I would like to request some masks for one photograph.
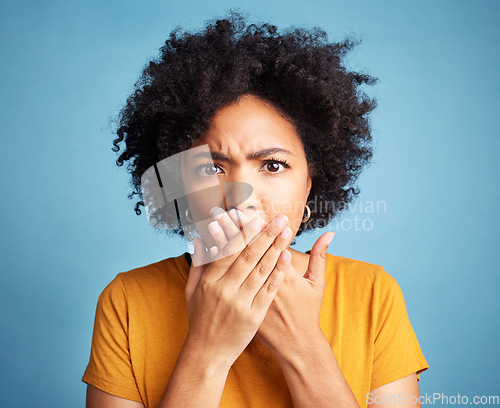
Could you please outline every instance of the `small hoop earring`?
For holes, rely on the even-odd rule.
[[[194,220],[191,219],[193,218],[191,218],[189,210],[191,209],[187,208],[185,213],[186,215],[187,220],[191,223],[194,223]]]
[[[307,215],[305,219],[303,218],[301,222],[302,223],[304,223],[309,220],[309,219],[311,215],[311,211],[308,205],[305,206],[305,207],[307,211]]]

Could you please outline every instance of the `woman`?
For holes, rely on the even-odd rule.
[[[194,258],[187,253],[117,275],[98,298],[90,361],[82,380],[87,383],[87,407],[368,407],[405,394],[408,404],[419,398],[418,374],[428,368],[409,320],[402,293],[396,281],[378,265],[326,254],[333,235],[325,232],[305,254],[290,248],[296,235],[325,225],[359,193],[351,186],[371,156],[371,135],[366,115],[376,107],[375,101],[359,97],[357,85],[376,82],[372,77],[347,71],[341,64],[342,56],[353,46],[353,42],[328,43],[323,30],[291,30],[280,35],[273,25],[247,26],[242,16],[232,12],[228,18],[209,23],[203,33],[178,35],[175,30],[162,49],[161,59],[150,63],[121,114],[121,122],[114,145],[126,142],[117,164],[129,160],[136,194],[141,194],[141,176],[162,160],[184,152],[180,174],[189,205],[182,224],[174,233],[190,238],[194,227],[201,238],[194,238]],[[211,182],[222,186],[233,183],[252,186],[247,195],[199,195]],[[211,156],[191,154],[203,148]]]

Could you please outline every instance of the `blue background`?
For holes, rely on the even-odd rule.
[[[498,395],[500,353],[499,304],[499,272],[494,256],[498,253],[499,153],[498,107],[500,60],[499,1],[313,1],[309,3],[292,1],[206,1],[170,3],[165,1],[64,1],[1,1],[0,16],[2,190],[1,213],[1,385],[2,407],[84,407],[86,385],[80,381],[89,357],[97,296],[118,273],[182,253],[186,248],[181,239],[167,239],[149,228],[144,212],[139,218],[133,211],[135,200],[126,199],[130,189],[127,169],[116,167],[110,118],[117,115],[145,63],[154,56],[176,24],[191,31],[201,28],[206,20],[222,15],[231,7],[242,7],[254,22],[269,21],[282,28],[292,25],[325,28],[332,42],[352,33],[363,41],[349,54],[347,67],[377,76],[381,82],[363,90],[380,101],[371,118],[376,141],[374,161],[361,176],[359,205],[331,227],[337,232],[328,252],[381,265],[397,280],[403,291],[409,315],[430,369],[421,375],[420,394]],[[309,250],[319,234],[301,237],[297,249]],[[382,202],[372,213],[368,204]],[[364,222],[355,229],[355,217]]]

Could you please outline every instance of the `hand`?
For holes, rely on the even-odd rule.
[[[313,337],[323,335],[319,325],[319,317],[324,294],[325,282],[325,264],[327,248],[335,234],[330,232],[322,235],[315,243],[311,251],[307,270],[304,275],[294,270],[290,271],[285,277],[284,281],[268,310],[267,314],[257,333],[257,337],[269,348],[279,361],[288,361],[304,347],[308,347]]]
[[[268,310],[266,316],[257,332],[257,336],[273,353],[279,359],[286,359],[305,345],[306,337],[322,334],[319,324],[319,316],[324,294],[324,281],[326,253],[328,247],[335,233],[330,232],[322,235],[315,243],[311,251],[307,270],[303,276],[299,271],[292,270],[286,274],[285,279]],[[239,230],[237,226],[244,226],[250,221],[243,213],[233,210],[229,212],[229,217],[223,217],[219,222],[224,231],[213,235],[215,240],[223,245],[225,241],[225,236],[233,236]]]
[[[287,248],[290,238],[283,238],[279,235],[285,227],[276,224],[273,220],[263,228],[263,220],[256,218],[249,223],[237,234],[228,239],[226,245],[219,249],[217,257],[207,265],[205,261],[208,255],[205,251],[203,242],[195,237],[195,251],[185,290],[189,329],[186,343],[211,356],[221,365],[229,369],[255,335],[265,316],[268,308],[282,283],[291,260],[291,255]],[[249,239],[250,243],[246,245],[242,238]]]

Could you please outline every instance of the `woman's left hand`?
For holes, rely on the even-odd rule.
[[[311,250],[308,266],[306,273],[302,276],[301,272],[290,268],[271,305],[257,333],[257,337],[270,349],[278,360],[285,360],[294,355],[307,345],[312,336],[318,336],[323,335],[318,322],[324,294],[325,282],[325,264],[327,248],[333,237],[334,233],[325,233],[316,241]]]
[[[323,335],[319,326],[319,316],[323,300],[325,284],[325,262],[327,249],[335,233],[327,232],[316,241],[311,250],[307,270],[305,274],[290,267],[256,335],[261,341],[275,356],[279,360],[286,360],[306,346],[310,337]],[[241,212],[236,213],[234,210],[224,214],[218,223],[222,227],[223,231],[231,235],[242,226],[251,221]],[[219,237],[217,247],[222,247],[223,243]],[[233,225],[229,225],[231,220]]]

